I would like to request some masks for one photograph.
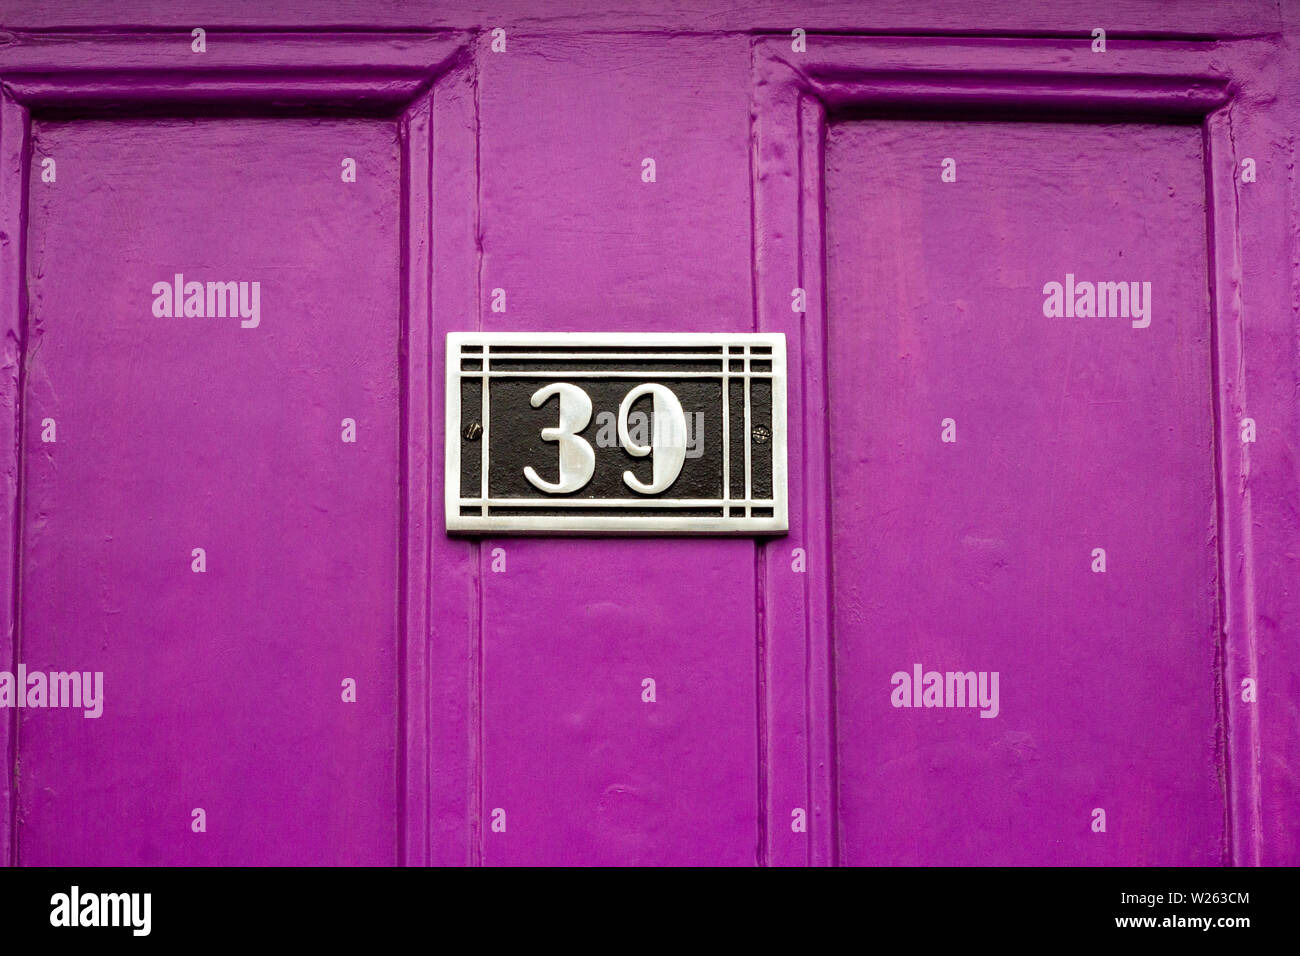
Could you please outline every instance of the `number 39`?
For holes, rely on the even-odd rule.
[[[640,481],[630,470],[623,473],[623,480],[634,491],[647,495],[659,493],[671,486],[681,472],[686,452],[684,409],[676,396],[669,388],[659,384],[649,383],[636,386],[623,399],[618,412],[618,433],[621,446],[632,456],[640,458],[653,454],[652,480],[648,483]],[[559,426],[542,429],[542,440],[558,443],[559,481],[547,482],[530,465],[524,468],[524,475],[533,486],[547,493],[560,494],[579,490],[591,480],[595,469],[595,452],[591,445],[578,434],[589,424],[592,412],[592,402],[584,389],[569,383],[554,383],[537,390],[529,400],[534,408],[540,407],[553,396],[559,396]],[[649,446],[633,442],[628,431],[628,418],[632,405],[643,395],[653,396],[652,434]]]

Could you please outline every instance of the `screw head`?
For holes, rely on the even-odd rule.
[[[770,429],[766,426],[760,425],[753,428],[752,433],[752,438],[756,444],[766,444],[770,439],[772,434]]]
[[[483,430],[482,425],[478,422],[473,422],[465,427],[462,433],[464,438],[468,441],[475,441],[479,439]]]

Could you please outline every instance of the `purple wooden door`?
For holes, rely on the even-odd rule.
[[[227,5],[0,1],[0,540],[0,669],[104,675],[93,718],[74,708],[0,709],[9,765],[0,788],[0,859],[21,864],[275,863],[816,865],[913,863],[1288,864],[1300,859],[1297,709],[1300,509],[1294,120],[1300,98],[1296,4],[1071,2],[1067,9],[1012,0],[681,2],[662,10],[504,2],[488,21],[478,0],[400,5],[233,0]],[[764,538],[460,536],[442,526],[445,338],[450,332],[783,333],[788,353],[789,535]]]
[[[1202,133],[1196,125],[872,121],[834,124],[826,145],[830,425],[837,748],[841,859],[854,864],[1215,864],[1223,860],[1225,807],[1218,719],[1214,457]],[[1079,316],[1056,316],[1043,287],[1075,279]],[[1125,283],[1088,309],[1085,283]],[[955,181],[943,181],[945,159],[954,160]]]
[[[18,731],[18,860],[25,864],[159,864],[392,863],[396,847],[396,564],[398,472],[398,165],[396,127],[392,122],[222,119],[197,121],[144,120],[36,123],[31,136],[35,170],[45,156],[57,158],[57,188],[32,187],[28,237],[29,338],[26,383],[20,658],[29,670],[103,672],[102,717],[86,719],[78,710],[24,710]],[[221,307],[226,282],[244,283],[244,312]],[[163,303],[179,273],[184,276],[180,312]],[[342,157],[357,160],[357,182],[342,183]],[[344,702],[344,680],[356,681],[356,703]]]

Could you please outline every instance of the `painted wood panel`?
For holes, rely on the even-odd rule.
[[[88,720],[76,709],[23,711],[18,732],[18,861],[27,864],[393,863],[396,850],[396,574],[398,467],[399,178],[397,130],[394,122],[256,119],[168,120],[35,123],[32,169],[55,157],[57,181],[32,184],[27,242],[28,334],[25,397],[20,661],[30,670],[102,672],[102,716]],[[229,314],[209,282],[238,282],[247,313]],[[204,285],[184,289],[180,316],[169,307],[176,275]],[[343,157],[358,164],[357,182],[343,182]],[[356,681],[356,703],[344,702],[344,679]],[[195,808],[204,810],[206,832],[193,833]]]
[[[488,538],[481,541],[483,860],[488,863],[598,863],[755,864],[758,839],[758,753],[754,541],[683,539],[604,541]],[[483,230],[481,321],[484,330],[661,331],[746,331],[752,328],[747,166],[721,160],[744,155],[747,134],[745,50],[730,44],[723,58],[708,39],[686,38],[662,44],[648,58],[636,37],[518,39],[507,56],[485,58],[481,70]],[[507,832],[493,831],[491,813],[505,810]],[[655,680],[656,702],[643,701],[643,680]],[[654,182],[642,179],[645,158],[655,160]],[[504,311],[493,311],[494,289],[504,289]],[[701,104],[700,87],[719,91]],[[505,571],[492,570],[498,550]]]
[[[1197,125],[872,121],[832,124],[826,141],[826,184],[834,630],[841,860],[851,864],[1215,864],[1225,857],[1223,773],[1211,364],[1202,137]]]

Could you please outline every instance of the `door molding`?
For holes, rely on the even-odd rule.
[[[423,866],[430,861],[430,686],[431,570],[440,558],[433,499],[443,469],[441,444],[433,440],[434,424],[442,420],[442,397],[432,370],[442,367],[443,333],[477,312],[477,78],[471,33],[459,32],[322,33],[207,31],[205,53],[193,53],[189,30],[106,34],[17,33],[4,35],[0,53],[0,345],[0,493],[10,541],[0,552],[0,668],[15,669],[21,652],[20,600],[22,527],[23,409],[26,316],[25,257],[31,119],[167,115],[301,115],[307,111],[392,119],[398,123],[401,144],[402,306],[399,341],[401,498],[397,612],[399,633],[397,757],[395,844],[398,863]],[[6,769],[0,788],[0,861],[18,863],[16,783],[19,723],[10,709],[0,710]]]
[[[1266,111],[1280,80],[1275,41],[1191,42],[1112,39],[1110,52],[1093,54],[1088,35],[1073,39],[806,36],[806,52],[794,52],[789,33],[752,40],[751,153],[757,331],[786,332],[789,354],[790,530],[788,544],[769,544],[760,584],[763,781],[767,862],[776,865],[834,865],[838,859],[833,613],[831,578],[826,285],[822,175],[826,126],[840,116],[990,116],[1011,121],[1069,117],[1091,122],[1176,121],[1200,124],[1204,142],[1213,378],[1214,468],[1217,490],[1219,623],[1219,734],[1227,811],[1225,863],[1258,866],[1262,857],[1260,734],[1256,705],[1243,703],[1237,690],[1243,677],[1259,675],[1257,596],[1261,571],[1252,546],[1252,485],[1259,494],[1262,476],[1252,475],[1251,448],[1238,437],[1241,417],[1266,413],[1263,401],[1248,410],[1246,382],[1294,382],[1294,371],[1280,352],[1245,350],[1247,320],[1262,332],[1284,332],[1292,309],[1282,283],[1246,285],[1237,171],[1247,127]],[[1286,473],[1269,476],[1263,492],[1284,503],[1297,498]],[[791,833],[790,815],[794,807],[808,808],[808,833]],[[792,574],[788,549],[806,549],[807,574]],[[795,287],[806,290],[807,312],[793,313],[790,298]],[[1276,405],[1278,435],[1293,413]],[[1285,246],[1265,249],[1278,263],[1288,261]],[[1283,571],[1270,569],[1273,588],[1286,587]],[[1265,152],[1264,128],[1253,150]]]

